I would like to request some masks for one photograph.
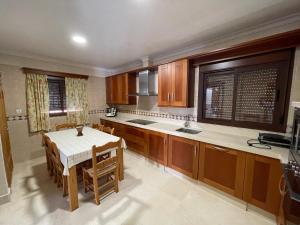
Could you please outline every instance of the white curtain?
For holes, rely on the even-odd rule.
[[[85,79],[70,78],[66,77],[65,80],[66,92],[67,114],[67,119],[68,123],[84,124],[88,123],[88,109],[87,88],[87,80]]]

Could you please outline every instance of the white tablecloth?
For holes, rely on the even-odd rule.
[[[50,138],[52,142],[56,143],[58,149],[60,153],[60,157],[61,161],[64,166],[64,170],[63,175],[69,175],[68,169],[77,164],[92,158],[92,145],[100,146],[104,145],[110,142],[115,142],[119,140],[119,137],[111,135],[89,127],[83,127],[83,136],[77,136],[77,129],[69,129],[65,130],[46,133],[46,135]],[[126,150],[126,144],[123,138],[122,141],[122,148]],[[116,153],[115,149],[111,149],[113,155],[117,154]]]

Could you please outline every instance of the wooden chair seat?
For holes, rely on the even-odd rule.
[[[100,170],[97,170],[97,174],[96,175],[97,177],[101,177],[105,175],[107,175],[111,173],[113,173],[117,166],[116,163],[111,165],[110,165]],[[83,170],[85,170],[86,174],[87,173],[92,179],[94,174],[93,168],[85,169],[84,167]]]
[[[92,168],[87,169],[83,167],[83,186],[85,192],[92,191],[94,192],[96,205],[100,205],[100,197],[104,197],[106,195],[111,192],[119,192],[118,185],[119,175],[118,156],[107,158],[103,160],[96,155],[109,149],[116,148],[121,149],[121,138],[118,142],[111,142],[103,146],[97,147],[93,145],[92,152]]]

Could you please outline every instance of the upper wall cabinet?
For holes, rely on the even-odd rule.
[[[189,98],[189,91],[192,92],[189,89],[189,85],[191,88],[192,86],[188,84],[191,83],[189,78],[189,68],[188,59],[178,61],[162,65],[159,66],[158,71],[158,105],[161,106],[185,107],[193,106],[191,105],[193,98]]]
[[[132,105],[136,104],[136,96],[129,96],[136,93],[136,78],[135,74],[124,73],[126,74],[121,74],[109,77],[106,77],[106,104]]]

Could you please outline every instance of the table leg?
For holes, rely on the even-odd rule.
[[[69,199],[70,211],[72,211],[78,208],[79,207],[78,202],[78,195],[77,178],[76,169],[76,165],[72,166],[74,167],[69,168],[68,185]]]
[[[117,150],[117,154],[119,163],[119,179],[121,182],[124,178],[124,168],[123,153],[124,149],[122,148],[121,148]]]

